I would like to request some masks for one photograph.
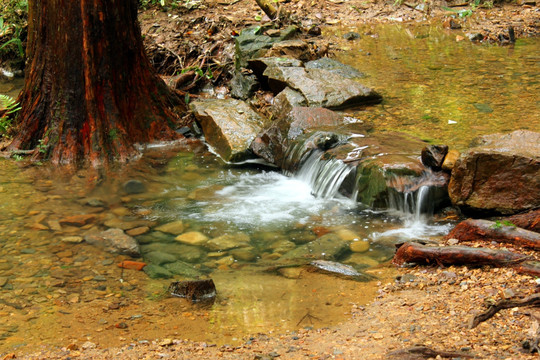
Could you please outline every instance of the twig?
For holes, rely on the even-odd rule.
[[[312,320],[310,319],[316,319],[314,320],[322,321],[321,319],[313,315],[311,315],[309,311],[299,320],[299,321],[296,326],[300,325],[306,318],[309,319],[309,320],[312,325]]]
[[[470,325],[471,329],[477,326],[482,322],[486,321],[492,317],[498,312],[503,309],[518,307],[531,306],[536,307],[540,307],[540,294],[535,294],[530,296],[523,299],[515,300],[502,300],[493,305],[489,307],[487,311],[477,315],[471,320]]]

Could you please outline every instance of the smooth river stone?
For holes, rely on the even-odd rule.
[[[230,249],[235,248],[248,246],[250,240],[249,236],[243,233],[238,233],[233,235],[224,235],[210,240],[204,245],[209,249],[213,251],[221,251]]]
[[[370,245],[368,241],[360,240],[356,240],[356,241],[351,242],[349,246],[351,251],[357,253],[361,253],[365,252],[369,250]]]
[[[191,245],[196,245],[196,246],[204,244],[210,239],[205,235],[200,232],[194,231],[190,232],[188,232],[180,235],[175,238],[179,242]]]
[[[159,226],[154,229],[162,232],[169,233],[174,235],[178,235],[184,232],[184,226],[182,220],[178,220],[165,224]]]
[[[356,241],[360,239],[360,236],[356,233],[348,229],[340,229],[335,232],[340,238],[341,239],[345,241]]]

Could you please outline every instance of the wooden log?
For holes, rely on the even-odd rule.
[[[540,233],[540,209],[530,211],[526,213],[514,215],[507,218],[505,220],[512,223],[518,227],[535,232]]]
[[[400,265],[407,263],[449,265],[469,265],[480,266],[484,265],[499,266],[503,266],[512,265],[529,259],[528,256],[504,250],[497,250],[482,248],[475,248],[463,246],[450,246],[444,247],[426,246],[415,243],[404,243],[397,251],[393,259],[393,264]]]
[[[514,267],[517,273],[530,275],[536,277],[540,277],[540,262],[536,261],[526,261]]]
[[[540,307],[540,294],[534,294],[523,299],[517,299],[499,300],[496,304],[492,305],[484,312],[473,317],[470,324],[471,329],[477,326],[482,322],[486,321],[492,317],[501,310],[510,308],[527,306]]]
[[[478,220],[468,219],[458,224],[446,237],[446,239],[454,238],[460,241],[476,241],[480,240],[489,241],[493,241],[512,244],[536,250],[540,250],[540,234],[535,232],[523,229],[512,225],[512,223],[506,221],[500,222],[496,222],[485,220]]]

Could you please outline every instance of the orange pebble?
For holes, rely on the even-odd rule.
[[[147,264],[143,262],[139,262],[126,260],[118,264],[119,267],[121,268],[138,270],[139,271],[143,269]]]

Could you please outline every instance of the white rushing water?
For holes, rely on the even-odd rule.
[[[345,209],[354,207],[354,203],[349,199],[342,197],[317,197],[313,195],[313,190],[309,183],[296,177],[288,177],[276,172],[264,172],[256,174],[231,175],[228,179],[232,184],[216,192],[216,200],[206,206],[203,212],[192,216],[207,221],[218,221],[233,222],[239,225],[249,225],[260,226],[283,223],[304,222],[311,216],[336,207]]]

